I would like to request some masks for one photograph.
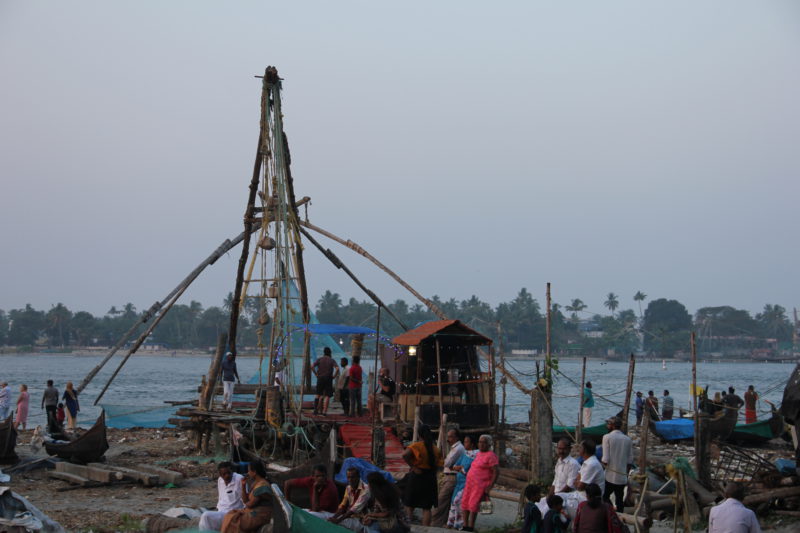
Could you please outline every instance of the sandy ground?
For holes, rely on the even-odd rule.
[[[143,518],[161,513],[172,507],[213,507],[216,503],[216,467],[212,458],[198,455],[184,433],[175,429],[138,429],[122,430],[109,428],[108,433],[110,448],[106,454],[106,463],[135,469],[138,464],[149,464],[172,469],[183,473],[185,481],[175,488],[157,487],[145,487],[139,484],[119,484],[105,487],[73,489],[66,481],[50,479],[44,469],[13,475],[8,485],[69,531],[92,531],[97,532],[138,531]],[[506,531],[516,520],[517,503],[495,499],[495,512],[490,515],[480,515],[476,524],[478,530]],[[762,521],[763,530],[784,533],[800,532],[800,523],[784,519]],[[36,452],[30,445],[32,431],[21,431],[17,448],[18,454],[23,457],[43,456],[43,451]],[[656,523],[651,531],[655,533],[666,533],[674,531],[671,522]],[[415,531],[447,531],[434,528],[414,527]]]
[[[216,505],[216,466],[206,458],[197,455],[184,434],[176,430],[137,429],[131,430],[108,429],[108,437],[110,448],[106,454],[106,463],[135,469],[137,464],[150,464],[169,468],[184,473],[185,481],[177,488],[145,487],[139,484],[122,484],[96,488],[82,488],[64,491],[71,486],[65,481],[50,479],[44,469],[12,475],[12,480],[8,485],[69,531],[134,531],[143,518],[177,506],[200,507],[212,507]],[[22,431],[16,451],[22,458],[35,456],[30,446],[31,431]],[[168,465],[162,461],[171,461]]]

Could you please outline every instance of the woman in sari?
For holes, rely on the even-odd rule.
[[[371,497],[367,513],[363,518],[362,522],[369,533],[408,533],[410,529],[400,498],[398,489],[378,472],[373,472],[367,475],[367,480]]]
[[[467,474],[470,466],[478,451],[475,448],[471,437],[465,436],[463,440],[463,444],[465,451],[455,463],[451,469],[457,472],[455,485],[447,522],[447,528],[460,530],[463,526],[463,516],[461,510],[461,502]]]
[[[66,389],[62,397],[66,406],[67,424],[67,429],[75,430],[77,426],[77,415],[80,410],[78,398],[78,392],[73,388],[73,384],[70,380],[66,385]]]
[[[481,502],[489,499],[489,493],[499,474],[499,461],[492,449],[492,439],[490,435],[485,434],[480,436],[478,443],[479,451],[469,468],[462,497],[461,507],[464,517],[464,531],[473,531],[476,518]]]
[[[257,461],[249,463],[247,475],[242,481],[242,499],[245,504],[245,508],[231,511],[225,515],[220,532],[225,533],[244,533],[257,531],[264,525],[270,522],[272,517],[272,490],[266,478],[266,473],[262,464]]]
[[[26,429],[26,425],[29,407],[29,394],[27,391],[27,385],[23,384],[20,387],[20,393],[17,402],[17,408],[15,426],[17,428],[21,425],[23,430]]]

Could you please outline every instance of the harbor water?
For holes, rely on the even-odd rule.
[[[165,405],[164,401],[190,401],[197,398],[197,386],[209,367],[210,356],[172,356],[133,355],[104,395],[101,403],[116,408],[124,407],[133,412],[152,412],[164,421],[175,408]],[[29,427],[44,423],[44,414],[40,408],[42,392],[48,379],[52,379],[63,394],[65,382],[71,381],[77,386],[102,357],[97,355],[14,354],[0,356],[0,381],[8,381],[13,391],[12,402],[16,402],[20,383],[28,384],[30,396]],[[779,405],[785,383],[794,368],[794,364],[776,363],[703,363],[697,366],[697,382],[699,386],[708,386],[712,394],[732,386],[741,397],[750,384],[760,393],[759,418],[764,418],[769,409],[765,399]],[[691,362],[667,362],[666,369],[662,369],[662,361],[637,361],[633,391],[640,390],[646,395],[652,389],[659,399],[667,388],[675,401],[675,408],[691,406],[690,388],[692,379]],[[590,359],[587,363],[587,380],[592,381],[595,401],[592,424],[596,424],[617,413],[623,404],[628,362],[610,362]],[[574,425],[578,417],[581,370],[581,360],[560,360],[555,377],[553,404],[556,424]],[[115,356],[82,393],[79,424],[87,428],[99,414],[100,410],[93,402],[119,362],[120,356]],[[530,398],[509,382],[506,386],[506,422],[528,422]],[[536,363],[532,360],[508,360],[505,367],[529,388],[535,381]],[[258,375],[259,358],[241,357],[236,362],[243,383]],[[362,365],[366,374],[372,369],[371,357],[365,357]],[[502,402],[502,386],[497,386],[497,404]],[[159,411],[152,411],[159,406],[164,407]]]

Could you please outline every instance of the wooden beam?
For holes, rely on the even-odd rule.
[[[166,483],[172,483],[176,485],[180,484],[183,480],[183,475],[179,472],[147,464],[136,464],[137,469],[147,473],[157,474],[161,482]]]

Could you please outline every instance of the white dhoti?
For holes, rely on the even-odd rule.
[[[206,511],[202,513],[199,524],[198,529],[202,531],[219,531],[222,525],[223,520],[227,512],[223,511]]]
[[[570,492],[555,493],[562,498],[564,507],[571,521],[574,521],[578,506],[581,502],[586,500],[585,493],[578,491],[574,491]],[[543,516],[545,515],[549,508],[546,502],[546,497],[542,497],[536,504]]]
[[[584,427],[587,427],[591,425],[592,412],[592,408],[590,407],[583,407],[582,414],[582,423]]]
[[[234,386],[235,382],[233,381],[223,381],[223,403],[228,409],[232,408],[232,398],[234,390]]]

